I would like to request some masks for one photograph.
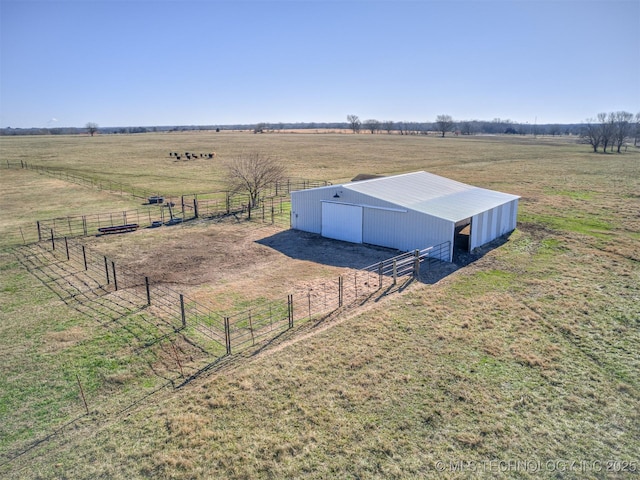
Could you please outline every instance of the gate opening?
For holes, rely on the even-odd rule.
[[[471,220],[471,218],[467,218],[456,223],[455,227],[454,242],[454,255],[459,252],[460,253],[465,252],[465,253],[470,251]]]

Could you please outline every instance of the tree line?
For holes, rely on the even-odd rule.
[[[525,135],[579,135],[583,126],[581,123],[571,124],[533,124],[516,122],[509,119],[494,118],[493,120],[470,120],[456,121],[449,115],[438,115],[435,122],[391,121],[379,121],[375,119],[369,119],[361,121],[357,115],[347,115],[347,128],[354,133],[396,133],[402,135],[419,135],[435,132],[443,136],[452,132],[459,135],[474,135],[481,134],[496,135],[500,134]]]
[[[636,147],[640,142],[640,112],[634,115],[628,112],[621,112],[599,113],[595,119],[588,119],[584,123],[568,124],[538,124],[520,123],[507,119],[495,118],[489,121],[483,120],[468,120],[456,121],[449,115],[437,115],[435,122],[400,121],[369,119],[363,121],[355,114],[347,115],[347,122],[317,122],[275,123],[263,122],[252,124],[132,127],[100,127],[92,122],[87,123],[84,128],[75,127],[55,128],[0,128],[0,136],[29,135],[117,134],[133,134],[153,132],[168,132],[198,130],[242,130],[262,133],[292,130],[350,130],[354,133],[381,133],[407,135],[424,135],[435,132],[443,137],[451,133],[458,135],[475,135],[479,134],[492,135],[575,135],[584,143],[591,145],[594,152],[614,152],[620,152],[631,139]]]
[[[457,135],[487,134],[554,135],[578,135],[582,142],[592,146],[594,153],[601,147],[604,153],[615,151],[620,154],[622,149],[632,139],[636,147],[640,141],[640,112],[635,114],[624,111],[605,113],[599,113],[596,119],[589,119],[583,124],[562,125],[558,124],[540,125],[519,124],[511,121],[497,118],[490,122],[476,121],[463,121],[457,122],[449,115],[438,115],[434,123],[427,123],[380,121],[373,119],[361,121],[358,116],[353,114],[347,115],[348,124],[353,133],[359,133],[363,130],[373,134],[383,131],[390,133],[397,130],[400,134],[424,134],[435,131],[443,137],[449,132],[453,132]]]
[[[630,138],[634,138],[634,146],[637,146],[640,139],[640,112],[635,114],[624,111],[617,111],[619,112],[599,113],[596,119],[588,119],[581,133],[581,137],[584,143],[591,145],[594,153],[597,153],[599,148],[602,147],[602,152],[607,154],[607,147],[612,154],[615,148],[617,153],[621,153],[622,148]]]

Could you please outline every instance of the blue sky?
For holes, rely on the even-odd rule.
[[[0,0],[0,127],[81,127],[91,121],[103,126],[206,125],[267,122],[344,122],[350,113],[365,119],[425,122],[445,113],[458,120],[503,118],[523,123],[577,123],[604,111],[640,111],[640,0],[508,0],[414,0],[344,0],[233,1],[203,0],[86,0],[66,1]]]

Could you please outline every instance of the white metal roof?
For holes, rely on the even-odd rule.
[[[342,188],[377,198],[410,209],[455,222],[460,221],[519,198],[519,196],[472,186],[427,172],[421,171],[412,173],[343,184]]]

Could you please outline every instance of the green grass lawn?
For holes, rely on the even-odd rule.
[[[168,157],[168,151],[217,151],[219,161],[248,150],[260,150],[285,158],[294,176],[339,182],[361,173],[389,174],[423,169],[472,184],[521,195],[518,227],[506,242],[433,285],[417,284],[367,307],[288,334],[269,347],[232,356],[210,366],[198,378],[175,390],[171,381],[180,378],[178,359],[199,354],[176,337],[141,349],[148,328],[144,311],[88,310],[94,304],[60,299],[49,278],[28,272],[26,257],[34,252],[6,241],[0,254],[0,475],[4,478],[201,478],[628,478],[631,470],[640,471],[640,200],[640,152],[617,155],[591,154],[588,148],[562,139],[485,137],[450,138],[325,134],[262,135],[206,132],[125,136],[0,138],[2,160],[28,160],[101,178],[113,176],[136,187],[175,188],[174,193],[203,190],[222,179],[210,163],[177,164]],[[43,217],[126,208],[128,198],[72,185],[24,170],[0,170],[0,182],[9,214],[0,221],[0,233],[10,231]],[[88,415],[79,390],[81,385],[88,403]]]

